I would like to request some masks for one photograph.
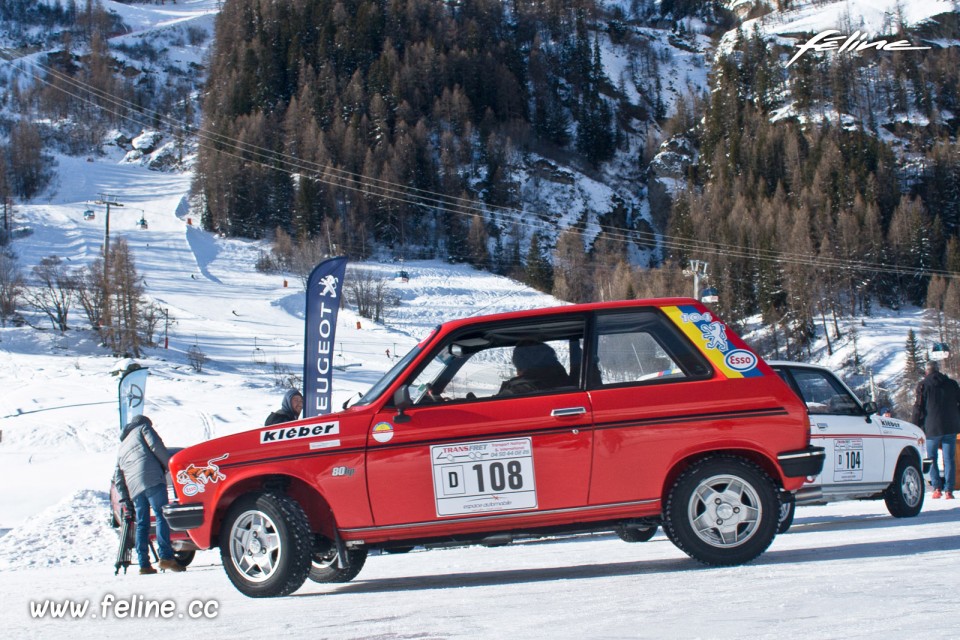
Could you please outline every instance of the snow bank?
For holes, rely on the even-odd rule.
[[[103,491],[81,490],[34,516],[0,539],[0,571],[73,565],[110,563],[115,558],[119,539],[109,522],[110,506],[108,493]],[[30,483],[26,482],[23,491],[29,491]]]

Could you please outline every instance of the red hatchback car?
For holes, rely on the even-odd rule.
[[[415,545],[504,544],[518,538],[594,531],[643,532],[660,525],[678,547],[697,560],[710,565],[734,565],[752,560],[767,548],[776,534],[780,503],[823,467],[823,449],[811,446],[806,407],[783,381],[710,311],[692,299],[659,299],[578,305],[456,320],[442,325],[397,363],[360,401],[342,412],[222,437],[183,450],[170,461],[178,500],[164,509],[172,528],[187,531],[198,548],[220,547],[226,573],[241,592],[253,597],[285,595],[297,590],[308,577],[319,582],[344,582],[358,574],[370,549],[402,551]]]

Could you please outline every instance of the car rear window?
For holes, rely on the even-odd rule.
[[[596,324],[593,364],[589,373],[592,386],[605,386],[702,378],[710,375],[711,369],[708,363],[675,327],[659,313],[650,309],[598,314]]]

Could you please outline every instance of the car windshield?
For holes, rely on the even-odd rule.
[[[405,369],[414,358],[421,352],[422,343],[414,347],[402,358],[379,380],[371,387],[368,391],[354,406],[362,406],[367,405],[378,399],[392,383]]]
[[[823,371],[794,368],[792,373],[810,414],[857,415],[862,415],[863,411],[859,404],[833,375]]]

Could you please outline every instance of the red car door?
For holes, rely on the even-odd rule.
[[[451,354],[451,342],[442,345],[423,368],[409,380],[413,404],[398,421],[398,411],[389,404],[375,416],[368,441],[367,468],[371,506],[376,526],[435,522],[457,518],[488,518],[528,511],[537,512],[585,506],[587,502],[592,444],[592,414],[587,394],[579,388],[580,359],[571,356],[570,344],[580,347],[584,321],[565,321],[550,330],[550,322],[538,323],[535,329],[496,327],[454,339],[456,356]],[[552,388],[526,388],[515,395],[504,395],[514,370],[509,364],[510,355],[527,329],[537,334],[557,354],[564,371]]]

